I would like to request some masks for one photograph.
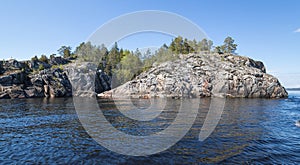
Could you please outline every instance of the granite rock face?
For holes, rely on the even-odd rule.
[[[111,89],[111,78],[106,74],[100,70],[97,70],[97,65],[96,65],[92,63],[84,62],[80,62],[82,63],[75,63],[73,64],[68,66],[67,70],[68,76],[72,85],[73,89],[73,94],[74,96],[87,97],[95,96],[97,93],[101,93],[105,91],[107,91]]]
[[[97,69],[97,64],[75,61],[77,59],[72,57],[66,58],[58,56],[58,57],[52,56],[47,63],[34,58],[27,61],[18,61],[14,59],[4,61],[0,61],[0,99],[28,98],[47,97],[68,97],[74,95],[80,95],[84,93],[89,96],[94,96],[97,94],[111,89],[111,82],[110,77],[103,72]]]
[[[229,54],[222,54],[224,55],[215,54],[205,55],[193,54],[181,55],[179,60],[166,62],[154,67],[148,71],[142,73],[133,80],[126,83],[110,91],[105,92],[100,95],[102,97],[108,97],[112,95],[115,97],[121,97],[128,96],[138,98],[169,97],[174,98],[180,98],[185,97],[189,98],[200,97],[209,97],[213,96],[220,97],[230,97],[259,98],[281,98],[289,96],[285,89],[280,83],[276,77],[266,73],[266,69],[263,63],[246,57]]]
[[[55,57],[50,59],[50,64],[53,65],[64,65],[69,63],[70,61],[70,60],[60,57]]]
[[[46,97],[57,97],[72,96],[72,88],[70,83],[66,75],[62,70],[58,69],[46,69],[39,72],[39,73],[27,75],[23,72],[19,72],[0,77],[0,98],[25,98]]]

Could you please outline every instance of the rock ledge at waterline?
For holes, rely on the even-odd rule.
[[[153,67],[149,70],[142,73],[133,80],[126,83],[116,88],[97,95],[100,97],[126,97],[128,96],[134,98],[159,98],[163,97],[180,98],[184,97],[188,98],[201,97],[209,97],[213,96],[218,97],[226,97],[261,98],[283,98],[289,96],[285,89],[280,83],[276,77],[266,73],[266,69],[263,63],[247,57],[229,54],[207,54],[205,55],[193,54],[181,55],[178,60],[166,62]]]

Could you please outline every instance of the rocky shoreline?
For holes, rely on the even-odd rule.
[[[0,99],[30,98],[51,97],[70,97],[73,95],[69,72],[73,69],[73,73],[80,72],[78,71],[74,72],[74,68],[72,66],[73,61],[60,57],[56,57],[49,63],[43,63],[39,61],[24,61],[20,62],[15,60],[11,60],[4,62],[6,64],[0,63],[1,76],[0,74]],[[93,89],[97,89],[93,92],[100,93],[104,91],[110,90],[109,77],[103,73],[97,73],[94,77],[97,83]],[[37,68],[42,65],[47,69],[37,70]],[[84,69],[86,67],[83,65]]]
[[[246,57],[229,54],[189,54],[187,55],[181,55],[178,60],[166,62],[159,65],[155,65],[149,70],[142,73],[134,79],[118,87],[111,90],[111,78],[104,73],[93,70],[84,71],[88,68],[97,68],[93,66],[88,67],[89,64],[84,63],[76,64],[70,59],[65,59],[61,57],[55,57],[47,64],[40,61],[25,61],[21,62],[14,60],[7,61],[0,63],[0,99],[28,98],[47,97],[69,97],[73,95],[80,96],[88,96],[98,94],[100,98],[123,97],[146,98],[156,98],[169,97],[174,98],[217,97],[223,97],[264,98],[283,98],[289,96],[285,89],[275,77],[266,73],[266,69],[263,63]],[[37,70],[42,64],[42,69]]]

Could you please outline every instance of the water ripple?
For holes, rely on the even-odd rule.
[[[300,139],[299,137],[300,129],[294,125],[296,121],[300,119],[300,100],[299,95],[291,96],[287,99],[274,100],[262,99],[229,99],[226,104],[221,120],[215,130],[205,141],[201,142],[198,140],[198,136],[209,108],[210,99],[202,99],[198,116],[193,126],[186,136],[175,145],[169,149],[160,153],[145,157],[134,157],[121,155],[114,153],[99,145],[85,132],[78,119],[71,99],[60,98],[52,100],[42,99],[14,100],[0,100],[0,163],[3,164],[300,164]],[[163,113],[154,120],[145,122],[138,122],[127,119],[121,114],[117,112],[112,101],[108,100],[99,100],[99,104],[108,120],[118,129],[123,132],[139,136],[158,132],[166,128],[173,121],[177,114],[176,107],[178,104],[175,99]]]

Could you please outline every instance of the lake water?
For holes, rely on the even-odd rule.
[[[122,155],[111,151],[100,145],[90,137],[80,123],[74,107],[72,98],[40,99],[8,100],[0,100],[0,164],[13,164],[17,163],[24,164],[217,164],[242,164],[272,164],[276,163],[283,164],[300,164],[300,127],[295,126],[295,122],[300,119],[300,92],[291,92],[289,98],[285,99],[227,99],[221,119],[212,134],[204,141],[198,140],[200,130],[209,109],[210,99],[202,99],[196,120],[188,133],[176,144],[163,152],[152,155],[135,157]],[[143,122],[143,127],[133,127],[132,120],[127,120],[123,115],[119,113],[111,100],[97,100],[108,120],[117,128],[126,133],[135,135],[148,134],[163,130],[176,116],[177,112],[176,108],[180,100],[169,100],[168,104],[162,114],[155,120],[148,122]],[[138,100],[138,102],[147,105],[148,100]]]

